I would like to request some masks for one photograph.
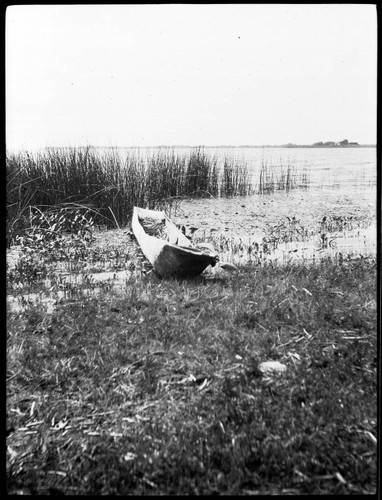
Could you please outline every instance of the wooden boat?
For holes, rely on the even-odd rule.
[[[197,248],[169,218],[163,211],[158,211],[134,207],[132,221],[132,230],[138,242],[143,253],[152,265],[155,271],[163,277],[190,277],[199,275],[210,265],[213,267],[219,260],[218,254],[206,248]]]

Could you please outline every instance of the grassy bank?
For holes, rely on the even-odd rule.
[[[110,228],[125,227],[130,217],[134,205],[152,208],[170,208],[178,200],[186,197],[203,196],[208,197],[246,195],[256,190],[262,193],[270,193],[276,190],[288,190],[308,187],[307,174],[297,172],[292,165],[273,167],[263,164],[258,182],[242,161],[208,155],[201,147],[181,154],[172,150],[156,151],[145,156],[132,150],[124,153],[111,149],[104,152],[89,148],[65,148],[47,149],[39,153],[22,152],[6,154],[7,195],[7,245],[14,244],[16,235],[22,234],[26,227],[30,227],[30,207],[37,207],[40,211],[62,208],[68,211],[81,209],[84,213],[91,214],[96,224]]]
[[[129,230],[95,231],[94,208],[83,209],[80,198],[70,204],[44,210],[36,207],[27,209],[28,228],[17,240],[18,246],[7,254],[7,299],[21,299],[7,309],[7,487],[10,494],[140,495],[189,494],[375,494],[377,437],[376,258],[343,256],[333,251],[333,258],[322,257],[313,264],[306,261],[276,266],[260,256],[270,244],[309,238],[311,229],[319,235],[359,222],[341,215],[316,214],[313,226],[302,226],[292,214],[268,228],[260,248],[234,246],[232,241],[218,235],[211,240],[222,253],[226,244],[231,255],[246,251],[251,257],[251,263],[230,274],[219,268],[194,281],[159,280],[147,264]],[[261,362],[271,360],[283,363],[287,370],[281,375],[266,375],[260,370]],[[94,279],[102,271],[111,271],[109,281],[99,282]],[[160,178],[151,175],[153,193],[162,184]],[[118,272],[126,272],[124,280],[117,288]]]
[[[110,290],[78,300],[61,300],[49,314],[38,304],[17,312],[7,311],[7,483],[9,493],[56,494],[322,494],[365,494],[375,492],[376,482],[376,261],[362,258],[335,265],[328,259],[316,265],[241,267],[238,272],[184,282],[164,281],[151,274],[128,280],[122,294]],[[259,362],[276,359],[288,367],[282,377],[261,375]]]

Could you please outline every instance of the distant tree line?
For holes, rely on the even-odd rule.
[[[346,139],[342,140],[344,141],[336,142],[332,141],[322,142],[323,141],[319,142],[313,144],[313,147],[341,147],[354,146],[358,146],[360,145],[356,142],[350,142]]]

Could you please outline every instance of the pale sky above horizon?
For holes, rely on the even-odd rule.
[[[363,144],[376,144],[377,86],[377,23],[376,6],[371,4],[235,4],[85,5],[23,5],[7,7],[6,16],[6,146],[10,149],[25,149],[49,146],[95,146],[218,145],[311,144],[315,142],[346,139]]]

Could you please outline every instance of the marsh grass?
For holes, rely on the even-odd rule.
[[[223,170],[222,181],[220,191],[221,195],[227,196],[248,195],[253,191],[253,187],[250,181],[251,177],[247,166],[243,164],[235,165],[226,159],[225,158],[223,166]]]
[[[189,153],[180,154],[168,149],[145,155],[130,150],[124,155],[117,149],[108,149],[102,152],[90,147],[80,148],[50,148],[34,154],[29,152],[7,153],[6,158],[7,186],[7,245],[14,243],[16,235],[21,235],[27,226],[28,212],[31,206],[46,210],[65,205],[80,206],[93,212],[95,224],[108,229],[127,226],[134,206],[165,209],[170,214],[182,198],[202,196],[207,197],[247,195],[255,191],[255,183],[252,175],[243,161],[209,155],[201,148],[192,149]],[[276,189],[288,191],[295,188],[306,188],[309,182],[307,172],[299,173],[290,164],[280,169],[263,164],[258,185],[258,193],[273,193]]]
[[[269,164],[263,160],[261,167],[258,188],[258,192],[262,194],[271,194],[277,191],[283,191],[288,192],[294,189],[308,189],[310,182],[310,180],[307,168],[299,170],[289,161],[285,165],[280,163],[280,165]]]
[[[161,495],[214,494],[368,494],[376,492],[376,355],[375,259],[356,259],[339,265],[324,259],[318,264],[243,266],[235,274],[224,274],[185,281],[161,280],[152,273],[128,278],[122,294],[106,288],[97,295],[82,296],[81,300],[60,300],[49,313],[39,304],[26,305],[23,311],[7,313],[7,487],[10,494]],[[261,375],[259,362],[274,359],[288,365],[283,377]]]
[[[7,308],[7,487],[10,494],[179,494],[366,494],[376,492],[376,259],[362,258],[335,262],[331,259],[280,266],[259,259],[230,274],[223,271],[188,281],[160,280],[146,265],[128,232],[95,233],[92,221],[79,212],[66,221],[61,212],[39,214],[37,210],[29,239],[22,241],[20,266],[8,271],[8,285],[12,293],[27,292],[25,300],[17,310]],[[113,270],[131,269],[118,291],[112,279],[101,284],[92,277],[91,270]],[[300,222],[292,217],[283,225],[269,228],[275,239],[290,239],[302,229]],[[262,375],[258,365],[265,360],[278,360],[288,367],[282,377]],[[51,251],[42,251],[45,240],[39,237],[55,224]],[[343,225],[348,221],[329,218],[318,222],[322,230]],[[63,270],[74,263],[79,280],[66,282]],[[28,300],[28,291],[36,293],[36,300]],[[230,251],[240,253],[243,249],[231,246]]]
[[[366,241],[363,230],[370,226],[370,219],[361,220],[356,216],[331,215],[322,217],[311,224],[304,224],[295,216],[287,217],[276,224],[267,223],[263,232],[259,235],[253,234],[247,236],[215,231],[214,228],[200,229],[192,235],[192,242],[197,243],[208,243],[214,247],[219,255],[220,261],[230,262],[236,265],[244,265],[248,263],[263,266],[272,261],[284,264],[290,261],[298,261],[305,265],[329,258],[335,263],[339,263],[345,259],[351,259],[355,256],[375,254],[375,240]],[[343,242],[339,250],[337,246],[338,237]]]

